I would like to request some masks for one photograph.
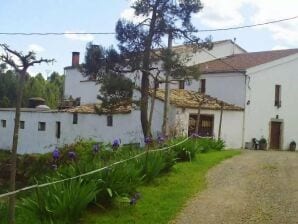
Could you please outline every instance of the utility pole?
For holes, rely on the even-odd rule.
[[[165,97],[164,106],[163,123],[162,128],[163,134],[164,136],[168,136],[169,132],[168,115],[168,111],[170,104],[170,78],[171,70],[170,66],[169,66],[166,72],[165,77]],[[168,36],[168,52],[170,57],[171,57],[172,47],[173,37],[172,32],[170,29]],[[168,58],[167,60],[169,60]]]

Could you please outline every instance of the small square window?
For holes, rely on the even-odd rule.
[[[38,122],[38,131],[45,131],[46,129],[46,123],[44,122]]]
[[[25,129],[25,121],[20,121],[20,129]]]
[[[107,118],[107,126],[111,126],[109,127],[113,126],[113,116],[112,115],[108,115]]]
[[[73,113],[73,124],[78,124],[78,113]]]
[[[1,127],[6,128],[6,120],[1,120]]]

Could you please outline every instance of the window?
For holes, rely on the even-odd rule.
[[[73,115],[73,124],[78,124],[78,115],[79,114],[75,113]]]
[[[56,138],[59,139],[60,139],[61,133],[61,122],[56,122]]]
[[[279,107],[277,108],[281,107],[281,85],[275,85],[275,97],[274,106]]]
[[[200,93],[205,93],[206,91],[206,79],[201,79],[200,82]]]
[[[108,115],[107,118],[107,126],[113,126],[113,116],[112,115]]]
[[[6,128],[6,120],[1,120],[1,126],[4,128]]]
[[[184,80],[180,80],[179,83],[179,89],[184,89],[185,87],[185,81]]]
[[[20,129],[25,129],[25,121],[20,121]]]
[[[38,122],[38,131],[45,131],[46,129],[46,123],[44,122]]]

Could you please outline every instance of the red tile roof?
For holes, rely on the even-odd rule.
[[[201,103],[201,109],[214,110],[220,110],[221,108],[221,103],[223,103],[223,109],[225,110],[229,110],[242,111],[243,109],[244,108],[222,101],[208,95],[204,95],[197,92],[183,89],[171,89],[170,92],[170,103],[177,106],[177,107],[186,108],[193,108],[197,109]],[[156,93],[156,98],[160,100],[164,101],[165,97],[165,90],[163,89],[158,89]],[[151,88],[150,92],[151,96],[153,94],[153,90]]]
[[[220,59],[215,60],[207,62],[197,65],[202,73],[207,73],[234,72],[242,72],[249,68],[279,59],[290,55],[298,53],[298,49],[289,49],[285,50],[279,50],[269,51],[257,52],[237,54]]]

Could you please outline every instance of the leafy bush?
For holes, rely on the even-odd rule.
[[[195,139],[189,139],[183,143],[176,146],[172,147],[172,149],[176,154],[178,162],[179,161],[190,161],[195,158],[196,154],[196,153],[198,150],[197,144],[197,140]],[[182,137],[171,140],[169,143],[169,145],[175,145],[184,140],[186,139]]]
[[[39,220],[43,223],[63,223],[67,224],[73,223],[78,220],[80,216],[89,203],[94,199],[98,191],[97,189],[97,185],[95,181],[87,182],[81,179],[77,179],[53,185],[43,188],[36,190],[36,194],[30,197],[24,198],[19,205],[18,205],[21,211],[21,214],[26,214],[27,218],[30,217],[34,220]],[[48,182],[53,181],[53,179],[49,179]],[[20,218],[26,218],[25,216]]]
[[[205,153],[214,150],[218,151],[222,150],[225,146],[224,141],[220,140],[215,140],[211,138],[199,138],[195,141],[197,141],[197,146],[199,149],[199,151]]]
[[[142,179],[141,174],[141,170],[136,167],[134,163],[123,163],[104,170],[104,171],[99,173],[98,176],[99,182],[98,180],[97,187],[99,190],[96,198],[96,202],[103,205],[107,205],[111,203],[113,199],[119,196],[127,196],[135,192],[137,187],[141,184]]]

